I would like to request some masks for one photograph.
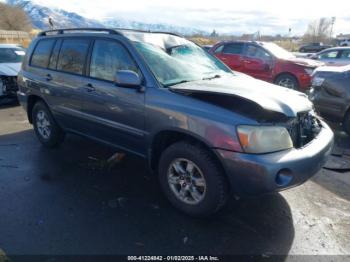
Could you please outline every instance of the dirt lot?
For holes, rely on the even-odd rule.
[[[30,254],[45,254],[49,255],[72,254],[204,254],[212,255],[225,254],[263,254],[264,258],[274,254],[333,255],[350,254],[350,157],[346,148],[350,148],[350,138],[338,131],[336,139],[337,148],[326,167],[340,169],[336,172],[324,169],[304,185],[284,192],[253,199],[232,200],[225,212],[210,220],[192,219],[178,212],[165,200],[155,179],[146,172],[145,163],[129,154],[121,163],[110,169],[106,165],[106,161],[114,152],[109,148],[75,136],[68,136],[65,143],[59,149],[51,150],[43,148],[37,140],[31,127],[28,123],[24,111],[18,106],[1,106],[0,111],[0,251],[9,255]]]

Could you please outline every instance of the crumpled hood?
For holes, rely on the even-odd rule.
[[[286,61],[293,62],[293,63],[308,67],[316,68],[317,67],[323,66],[326,64],[323,62],[311,59],[303,58],[289,58],[291,59],[286,59]]]
[[[17,76],[19,72],[21,67],[21,63],[0,63],[0,75],[5,76]]]
[[[229,75],[210,80],[203,80],[179,84],[171,87],[170,90],[181,92],[186,92],[213,93],[229,95],[243,98],[244,99],[249,100],[257,104],[264,109],[282,113],[288,117],[295,117],[298,113],[312,110],[312,104],[305,94],[279,86],[262,81],[243,74],[237,75]]]

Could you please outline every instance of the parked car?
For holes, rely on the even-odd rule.
[[[245,73],[258,79],[259,79],[292,89],[304,91],[310,87],[311,83],[311,75],[314,69],[319,66],[324,65],[323,63],[304,58],[299,58],[284,49],[273,43],[263,42],[230,41],[216,44],[210,51],[210,53],[216,56],[233,70]]]
[[[341,66],[350,64],[350,47],[337,47],[333,48],[329,48],[311,56],[310,58],[324,62],[326,65],[335,66]]]
[[[346,40],[342,40],[339,44],[339,46],[350,46],[350,39],[344,39]]]
[[[350,65],[346,66],[340,67],[325,67],[317,69],[313,75],[312,86],[309,97],[314,104],[316,110],[326,118],[332,121],[342,123],[345,131],[350,135]]]
[[[0,97],[16,97],[16,93],[18,89],[17,86],[17,75],[20,69],[22,60],[25,54],[25,50],[17,45],[11,44],[0,44]]]
[[[333,46],[329,45],[325,45],[322,43],[319,42],[315,43],[311,43],[303,45],[300,47],[299,51],[303,53],[308,52],[318,52],[328,48],[330,48]]]
[[[18,97],[25,110],[39,140],[44,146],[53,147],[61,144],[66,133],[75,133],[135,154],[147,160],[150,168],[158,175],[161,187],[171,203],[185,213],[195,216],[205,216],[220,210],[231,195],[257,195],[281,190],[302,184],[317,172],[326,160],[333,143],[333,134],[329,127],[313,113],[311,103],[305,94],[279,87],[239,73],[235,73],[200,47],[180,36],[168,33],[105,29],[63,29],[43,32],[30,44],[18,79],[19,87]]]

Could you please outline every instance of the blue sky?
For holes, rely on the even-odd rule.
[[[288,34],[288,28],[292,28],[292,35],[300,35],[304,33],[310,21],[322,17],[336,17],[336,21],[334,29],[334,33],[350,33],[350,0],[334,0],[330,1],[320,0],[295,0],[291,1],[279,0],[249,0],[245,1],[223,0],[146,0],[44,0],[32,0],[35,2],[46,5],[50,5],[78,13],[89,18],[101,19],[109,17],[116,17],[129,19],[151,23],[167,23],[182,26],[193,27],[206,30],[216,29],[220,33],[236,32],[237,33],[247,33],[259,31],[263,34]]]

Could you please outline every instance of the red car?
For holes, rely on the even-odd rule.
[[[209,52],[217,57],[233,70],[247,74],[256,78],[277,84],[285,87],[302,91],[310,87],[311,83],[311,75],[314,69],[319,66],[324,65],[324,63],[316,61],[310,59],[298,58],[291,53],[273,43],[266,42],[244,41],[231,41],[227,42],[221,42],[213,46],[209,51]]]

